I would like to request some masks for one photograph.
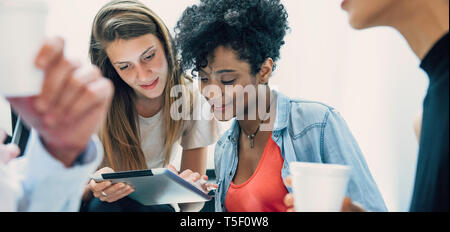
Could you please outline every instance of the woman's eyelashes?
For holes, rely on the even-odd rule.
[[[150,53],[152,54],[146,55],[141,59],[144,61],[148,61],[154,58],[155,54],[155,52]],[[120,71],[124,71],[130,68],[131,64],[125,64],[123,65],[118,67]]]
[[[236,81],[234,80],[227,81],[221,80],[221,83],[224,85],[231,85]],[[210,80],[207,78],[200,78],[200,80],[202,83],[206,83]]]
[[[125,69],[129,68],[130,65],[127,64],[127,65],[120,66],[119,69],[122,71],[127,70]]]
[[[217,78],[220,79],[220,83],[224,85],[230,85],[234,84],[238,77],[232,77],[234,78],[228,77],[224,77],[220,78],[221,77]],[[209,78],[209,76],[203,74],[201,75],[195,75],[202,83],[206,83],[210,81]]]
[[[222,84],[227,85],[232,85],[235,81],[235,79],[229,81],[221,80],[221,82]]]
[[[155,53],[151,53],[151,54],[144,57],[144,61],[145,59],[147,61],[152,59],[155,55]]]

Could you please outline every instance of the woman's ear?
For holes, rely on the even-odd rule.
[[[273,58],[267,58],[265,62],[261,65],[261,69],[259,73],[257,75],[258,84],[262,84],[264,85],[268,84],[270,78],[272,73],[274,63],[272,59]]]

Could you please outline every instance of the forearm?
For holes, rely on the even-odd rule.
[[[82,195],[90,174],[94,172],[101,161],[103,157],[103,150],[97,138],[93,139],[81,155],[79,155],[79,160],[70,168],[65,167],[62,163],[47,152],[37,135],[36,131],[32,131],[32,134],[25,155],[12,163],[20,173],[23,187],[25,192],[24,197],[21,201],[26,203],[18,210],[25,211],[77,211],[75,202],[81,202]]]

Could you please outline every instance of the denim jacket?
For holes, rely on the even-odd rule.
[[[351,173],[346,194],[369,211],[387,211],[385,204],[357,143],[340,114],[331,107],[321,103],[301,100],[293,100],[273,90],[277,99],[276,116],[272,137],[279,147],[284,160],[281,175],[283,179],[290,175],[289,163],[294,161],[341,164],[350,165]],[[216,191],[215,202],[215,208],[217,212],[225,212],[225,198],[231,182],[236,172],[238,164],[238,145],[240,130],[239,123],[235,119],[229,130],[224,133],[217,143],[215,149],[215,171],[219,187]],[[286,187],[288,191],[292,192],[292,188]]]

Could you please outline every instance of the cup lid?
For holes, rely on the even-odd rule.
[[[297,174],[299,173],[311,175],[349,175],[350,171],[350,167],[345,165],[335,164],[320,163],[306,162],[292,162],[288,165],[290,165],[290,172],[293,174]]]
[[[45,1],[37,0],[0,0],[0,10],[17,9],[25,9],[30,10],[47,12],[48,11],[48,7],[46,2]]]

